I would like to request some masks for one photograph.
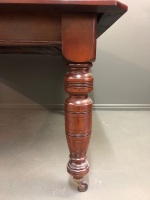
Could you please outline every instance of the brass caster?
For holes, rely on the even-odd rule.
[[[83,192],[87,191],[88,187],[88,185],[86,181],[83,181],[83,179],[75,179],[73,180],[77,183],[78,189],[79,192]]]
[[[88,187],[88,186],[87,182],[83,181],[79,186],[78,184],[78,190],[79,192],[83,192],[87,191]]]

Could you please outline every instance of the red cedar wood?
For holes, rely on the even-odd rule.
[[[40,36],[37,40],[34,36],[37,29],[36,26],[31,36],[31,29],[30,27],[31,21],[28,22],[26,17],[22,15],[30,15],[31,10],[32,10],[34,18],[37,22],[33,24],[41,23],[45,24],[46,20],[48,22],[49,26],[47,26],[46,30],[52,29],[54,30],[53,26],[51,26],[50,18],[46,19],[47,13],[51,13],[51,9],[57,12],[80,12],[80,13],[84,12],[88,12],[94,13],[98,12],[98,19],[99,19],[97,27],[97,38],[101,35],[119,18],[126,12],[127,6],[117,1],[112,0],[102,1],[98,0],[90,1],[83,1],[78,0],[74,1],[70,0],[55,0],[57,1],[51,0],[34,0],[36,1],[30,0],[0,0],[1,25],[3,26],[2,30],[0,34],[0,45],[8,46],[15,45],[19,44],[25,46],[50,45],[56,43],[60,43],[60,36],[56,38],[51,38],[51,33],[49,30],[50,35],[45,37],[46,33],[39,31],[35,34]],[[17,24],[20,22],[18,33],[22,34],[18,37],[16,28],[8,24],[12,22],[8,19],[12,19],[12,15],[16,15],[16,19],[18,19]],[[39,18],[35,16],[39,15],[39,12],[43,12],[43,16],[41,18],[39,22],[38,22]],[[29,48],[23,50],[22,53],[32,53]],[[8,20],[5,20],[4,14],[6,11]],[[44,50],[38,50],[38,52],[44,53]],[[0,54],[3,50],[0,47]],[[71,7],[66,6],[71,4]],[[14,26],[15,26],[15,21],[13,22]],[[45,53],[49,51],[46,49]],[[92,4],[94,6],[88,6]],[[6,54],[7,52],[6,48],[5,50]],[[24,11],[19,14],[22,10]],[[102,12],[104,14],[101,16]],[[54,35],[61,34],[58,33]],[[37,27],[41,25],[37,25]]]
[[[6,40],[0,42],[0,46],[5,43],[10,47],[16,44],[15,42],[20,43],[20,45],[27,44],[37,45],[43,39],[45,44],[46,38],[50,42],[54,41],[54,45],[61,40],[60,30],[62,34],[62,49],[67,61],[66,62],[66,66],[68,67],[68,71],[65,76],[64,81],[64,87],[69,96],[65,102],[65,124],[67,141],[70,152],[70,159],[66,170],[79,182],[78,190],[83,192],[87,190],[88,186],[87,183],[80,181],[89,171],[89,167],[86,156],[91,134],[92,118],[92,100],[87,96],[93,89],[93,77],[89,70],[92,65],[91,61],[95,58],[96,38],[96,28],[97,16],[96,11],[104,14],[99,17],[98,34],[99,36],[116,21],[127,10],[127,6],[117,1],[113,0],[100,1],[100,0],[89,1],[77,0],[61,0],[57,1],[51,0],[0,0],[1,17],[0,27],[1,29],[0,36],[0,40]],[[36,4],[55,5],[61,5],[60,10],[63,12],[62,17],[62,27],[60,23],[60,18],[57,12],[55,17],[51,15],[48,10],[42,9],[26,12],[22,13],[20,9],[11,11],[6,8],[6,11],[2,5],[7,5],[16,9],[16,4],[21,5],[21,9],[24,9],[25,4],[32,8],[28,5],[34,4],[33,9],[35,9]],[[72,18],[68,11],[64,13],[65,5],[72,5],[72,10],[76,4],[81,12],[81,6],[83,13],[86,9],[87,14],[82,15],[82,12],[73,14]],[[97,11],[95,10],[92,15],[88,13],[90,6],[91,5],[98,7]],[[37,28],[45,22],[44,30],[47,30],[50,35],[45,32],[43,36],[43,30]],[[19,30],[14,27],[16,23]],[[39,17],[39,11],[43,13]],[[89,6],[87,11],[86,6]],[[4,12],[8,12],[8,15]],[[68,26],[70,30],[67,30]]]
[[[61,15],[59,14],[55,14],[43,9],[35,11],[34,8],[30,10],[25,10],[23,5],[21,8],[17,8],[13,9],[10,5],[9,7],[7,6],[4,10],[3,6],[0,6],[0,46],[6,46],[19,45],[26,46],[31,45],[29,46],[45,45],[56,44],[60,43],[61,39],[61,34],[60,30],[61,24]]]
[[[87,13],[81,14],[71,13],[67,13],[62,15],[62,28],[61,26],[62,32],[62,52],[65,59],[74,62],[79,62],[94,61],[96,56],[96,21],[97,19],[95,14]]]
[[[114,0],[91,0],[93,1],[89,0],[90,1],[84,0],[0,0],[0,3],[4,3],[5,4],[9,3],[16,4],[57,4],[61,5],[65,4],[72,5],[95,5],[99,6],[106,5],[116,5],[114,6],[118,5],[124,7],[122,8],[127,10],[128,7],[124,4],[118,1]]]
[[[93,89],[93,77],[89,70],[93,63],[67,63],[68,72],[65,76],[64,81],[64,86],[65,90],[69,95],[65,102],[65,124],[66,134],[68,145],[70,152],[70,159],[67,168],[68,173],[73,176],[76,180],[80,180],[88,173],[89,169],[89,165],[86,158],[86,154],[90,140],[91,133],[92,119],[92,101],[88,95]],[[87,183],[81,181],[78,188],[79,191],[86,191],[88,187]],[[80,186],[81,183],[81,188]]]

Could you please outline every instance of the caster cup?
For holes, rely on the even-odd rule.
[[[88,183],[85,181],[82,180],[84,179],[75,179],[74,177],[74,182],[76,183],[78,187],[78,191],[80,192],[84,192],[87,191],[88,187]]]
[[[83,192],[87,191],[88,187],[88,186],[87,182],[83,181],[82,183],[78,185],[78,190],[79,192]]]

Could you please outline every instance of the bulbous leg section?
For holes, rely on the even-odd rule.
[[[84,63],[80,64],[68,64],[69,70],[65,77],[65,90],[69,95],[65,103],[65,120],[66,136],[68,145],[70,152],[70,159],[68,163],[67,169],[68,173],[74,177],[74,179],[78,186],[78,191],[82,192],[86,191],[88,187],[87,183],[83,181],[83,177],[87,174],[89,170],[89,166],[88,162],[86,158],[86,154],[88,147],[90,139],[91,134],[92,114],[92,100],[88,96],[88,92],[92,91],[93,85],[93,77],[91,73],[89,73],[89,68],[93,65],[90,63]]]
[[[76,179],[79,179],[84,176],[89,172],[89,165],[87,159],[86,161],[86,157],[82,158],[71,158],[68,163],[67,169],[68,173],[74,177],[76,177]]]

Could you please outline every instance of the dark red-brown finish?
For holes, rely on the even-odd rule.
[[[44,5],[42,4],[55,5],[88,5],[92,6],[93,5],[100,6],[107,5],[107,6],[111,5],[115,5],[119,4],[120,5],[125,9],[127,9],[127,6],[124,4],[116,0],[0,0],[0,3],[7,4],[40,4]]]
[[[0,0],[0,53],[3,53],[3,48],[5,53],[15,53],[13,52],[22,53],[45,53],[49,54],[49,48],[55,44],[60,44],[59,51],[61,51],[61,21],[63,21],[63,15],[66,20],[66,13],[69,17],[69,13],[72,14],[87,13],[91,15],[96,15],[97,27],[97,38],[102,34],[117,20],[128,10],[127,6],[115,0],[95,0],[91,1],[83,0]],[[24,46],[24,49],[20,48],[20,46]],[[13,44],[13,48],[11,47]]]
[[[62,53],[65,59],[74,62],[85,62],[93,60],[95,60],[96,56],[96,25],[97,25],[96,21],[97,19],[95,14],[90,14],[84,13],[79,14],[75,13],[66,13],[68,14],[63,14],[62,19]]]
[[[91,136],[92,118],[92,100],[87,96],[93,89],[93,77],[89,70],[92,65],[92,61],[96,60],[96,39],[101,35],[128,10],[127,6],[116,0],[0,0],[0,53],[12,53],[57,54],[62,55],[65,62],[68,68],[68,71],[64,78],[65,86],[65,90],[69,96],[65,103],[65,122],[66,134],[70,155],[70,159],[68,163],[67,170],[78,184],[78,190],[82,192],[86,191],[88,187],[87,183],[82,180],[89,170],[89,166],[86,155]]]
[[[68,164],[68,172],[76,179],[81,179],[89,171],[89,167],[88,163],[86,159],[86,154],[91,134],[92,112],[92,100],[88,97],[88,93],[93,90],[93,77],[89,70],[92,65],[91,63],[86,63],[78,64],[75,63],[71,64],[67,64],[68,69],[68,73],[66,75],[64,79],[65,85],[65,90],[69,95],[65,103],[65,117],[66,121],[65,125],[66,131],[66,135],[70,152],[70,160]]]
[[[9,45],[18,46],[16,45],[23,46],[39,46],[37,45],[46,46],[52,44],[56,44],[61,43],[61,14],[57,13],[53,13],[43,9],[38,8],[32,9],[28,7],[24,8],[23,6],[11,6],[13,7],[7,6],[1,6],[1,3],[0,5],[0,45],[3,46],[11,46]]]

